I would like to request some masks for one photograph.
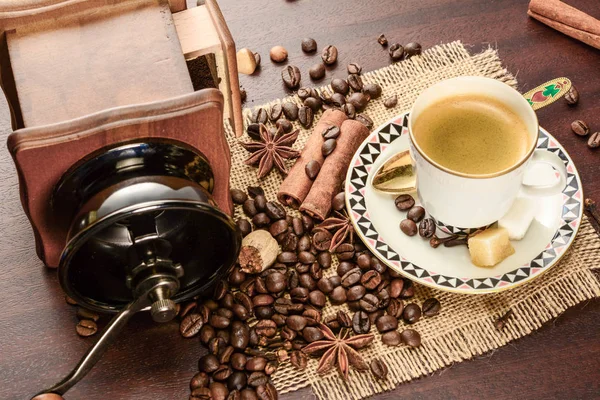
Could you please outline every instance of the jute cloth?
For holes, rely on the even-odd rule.
[[[360,399],[394,388],[399,384],[433,372],[444,367],[482,354],[530,333],[577,303],[600,296],[600,284],[591,270],[600,267],[600,239],[585,217],[577,238],[560,263],[535,280],[515,289],[495,294],[479,295],[461,295],[444,292],[417,285],[413,301],[420,305],[429,297],[437,297],[443,306],[440,314],[431,318],[423,318],[411,327],[421,332],[422,346],[413,350],[405,346],[391,347],[382,345],[379,334],[373,326],[372,331],[376,337],[372,345],[360,352],[368,363],[377,356],[389,366],[388,380],[382,382],[374,379],[370,372],[351,371],[348,382],[343,382],[336,369],[321,377],[316,373],[317,359],[311,359],[305,371],[296,369],[287,362],[282,363],[273,378],[275,386],[282,393],[294,391],[310,385],[319,399]],[[496,50],[490,49],[472,56],[459,41],[428,49],[423,55],[363,75],[364,82],[377,82],[383,87],[383,94],[380,99],[371,101],[365,113],[369,115],[377,126],[411,107],[417,95],[424,89],[441,80],[463,75],[488,76],[516,86],[516,80],[502,65]],[[243,164],[248,155],[234,137],[232,130],[228,127],[233,160],[232,165],[232,187],[244,189],[249,185],[258,185],[256,170]],[[276,200],[276,193],[283,177],[274,170],[260,184],[264,189],[269,200]],[[495,330],[494,321],[510,309],[514,312],[503,331]],[[296,124],[301,133],[294,147],[300,151],[311,131]],[[398,106],[392,109],[383,107],[383,99],[394,94],[398,95]],[[334,313],[341,307],[327,304],[323,311],[324,316]],[[335,265],[323,275],[330,276],[336,273]],[[239,205],[236,210],[236,218],[244,216]],[[297,96],[283,100],[300,102]],[[244,110],[246,118],[252,110]],[[249,141],[245,135],[241,140]],[[404,329],[401,321],[399,329]]]

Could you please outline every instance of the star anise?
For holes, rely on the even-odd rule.
[[[349,367],[351,366],[358,370],[367,370],[368,366],[360,354],[357,350],[361,349],[371,344],[374,338],[374,334],[365,334],[350,336],[350,330],[346,329],[342,329],[336,337],[330,328],[323,324],[318,325],[324,335],[324,339],[309,344],[302,349],[305,354],[312,355],[322,354],[317,369],[317,373],[324,374],[331,370],[334,365],[337,365],[338,370],[344,379],[348,380]]]
[[[333,216],[329,217],[316,227],[316,230],[322,229],[328,231],[333,234],[329,251],[334,252],[340,245],[346,241],[352,244],[354,241],[354,228],[350,219],[346,212],[341,213],[336,211]]]
[[[286,159],[295,159],[299,157],[300,153],[291,147],[297,139],[299,131],[297,130],[283,135],[283,131],[280,126],[274,135],[270,133],[268,128],[263,124],[259,125],[260,140],[247,143],[240,143],[244,148],[253,154],[244,162],[248,165],[258,165],[258,178],[262,179],[269,173],[274,166],[286,175],[288,171],[284,161]]]

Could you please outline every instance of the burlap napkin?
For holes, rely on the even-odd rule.
[[[600,239],[585,217],[578,236],[561,263],[530,283],[506,292],[484,295],[460,295],[443,292],[417,285],[415,300],[419,305],[426,299],[433,296],[440,300],[443,308],[438,316],[421,320],[413,326],[422,334],[422,347],[415,349],[385,346],[381,343],[380,336],[373,327],[376,339],[370,347],[361,351],[367,362],[377,356],[389,366],[389,376],[385,382],[376,381],[369,372],[360,373],[352,370],[346,384],[335,371],[321,377],[314,372],[318,361],[311,359],[305,371],[297,370],[287,362],[282,364],[273,379],[278,391],[285,393],[310,385],[319,399],[361,399],[383,391],[392,389],[401,383],[433,372],[448,365],[480,355],[530,333],[547,321],[558,316],[568,308],[582,301],[600,296],[600,284],[591,270],[600,267]],[[430,48],[423,55],[363,75],[364,82],[378,82],[383,88],[383,97],[371,102],[366,112],[378,126],[403,111],[408,110],[418,94],[427,87],[441,80],[463,75],[488,76],[516,86],[515,78],[503,68],[496,50],[490,49],[476,55],[470,55],[459,41]],[[257,185],[256,170],[242,163],[248,154],[237,142],[231,129],[227,127],[232,153],[232,187],[244,189],[249,185]],[[282,179],[279,173],[273,171],[261,184],[269,200],[274,200]],[[502,332],[495,330],[494,321],[509,309],[515,312]],[[387,110],[383,105],[383,98],[396,93],[399,100],[397,108]],[[301,132],[295,147],[300,151],[311,132],[296,124]],[[328,304],[323,311],[325,316],[335,313],[339,308]],[[325,276],[335,275],[335,267],[326,271]],[[241,209],[237,207],[236,218],[242,215]],[[288,100],[300,102],[296,96]],[[249,141],[245,135],[241,140]],[[245,110],[246,117],[251,110]]]

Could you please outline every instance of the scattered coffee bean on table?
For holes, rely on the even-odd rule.
[[[323,79],[326,73],[326,66],[321,63],[320,63],[313,65],[309,70],[309,75],[312,80],[318,80]]]
[[[567,93],[566,93],[564,97],[566,102],[569,106],[574,106],[578,104],[579,98],[579,93],[577,89],[576,89],[574,85],[573,84]]]
[[[98,329],[97,325],[94,321],[90,320],[86,320],[84,319],[79,321],[79,322],[76,326],[76,330],[77,334],[83,337],[88,337],[93,335],[97,333]]]
[[[310,160],[305,166],[305,171],[307,176],[312,180],[313,180],[317,177],[320,170],[321,166],[319,162],[315,160]]]
[[[286,118],[291,121],[294,121],[298,119],[299,108],[297,104],[292,102],[284,102],[282,108],[283,106],[283,112]]]
[[[417,234],[418,230],[417,226],[415,222],[409,219],[405,219],[401,221],[400,226],[401,231],[405,234],[409,236],[413,236]]]
[[[388,41],[385,35],[383,34],[381,34],[378,38],[377,40],[379,44],[383,47],[386,47],[388,45]]]
[[[285,61],[288,57],[288,53],[286,49],[282,46],[274,46],[270,51],[270,56],[271,60],[277,63],[281,63]]]
[[[293,65],[289,65],[283,69],[281,73],[282,79],[287,88],[291,90],[298,88],[301,80],[301,74],[299,68]]]
[[[335,125],[331,125],[323,130],[322,135],[325,140],[332,139],[336,139],[340,134],[340,128]]]
[[[360,75],[362,71],[362,66],[356,63],[351,63],[347,65],[347,71],[349,75],[354,75],[352,74],[359,75]]]
[[[384,362],[377,358],[376,358],[371,361],[370,365],[370,369],[372,373],[375,378],[380,380],[384,380],[387,378],[388,372],[388,368],[386,364]]]
[[[386,332],[381,335],[381,339],[382,343],[388,346],[397,346],[402,342],[400,333],[396,330],[393,330]]]
[[[390,58],[394,61],[399,61],[403,58],[404,54],[404,47],[397,43],[395,43],[390,46],[388,51],[389,53]]]
[[[345,192],[341,192],[334,196],[334,197],[332,201],[332,206],[335,211],[340,211],[344,209],[345,207]]]
[[[395,198],[395,204],[396,208],[400,211],[407,211],[412,208],[415,204],[415,200],[414,199],[411,195],[406,194],[402,194]]]
[[[431,317],[436,315],[439,314],[439,313],[441,309],[441,305],[439,301],[435,298],[430,298],[426,300],[425,300],[422,306],[423,315],[427,317]]]
[[[315,39],[311,38],[304,38],[301,43],[301,47],[303,52],[308,53],[312,53],[316,51],[317,49],[317,43]]]
[[[348,84],[353,91],[356,92],[361,92],[364,86],[364,84],[361,77],[357,74],[350,74],[347,79]]]
[[[332,65],[336,63],[337,61],[338,55],[338,51],[336,47],[332,45],[329,45],[324,48],[322,52],[321,57],[323,61],[326,65]]]
[[[600,132],[594,132],[589,138],[587,144],[589,148],[596,148],[600,147]]]
[[[334,139],[326,139],[322,146],[322,153],[324,157],[326,157],[332,153],[335,149],[338,142]]]
[[[420,55],[422,51],[422,46],[418,43],[412,42],[410,43],[409,43],[404,46],[404,50],[406,58],[409,58],[416,55]]]
[[[419,206],[414,206],[408,211],[407,216],[407,218],[415,222],[415,223],[419,222],[424,218],[425,214],[425,210],[423,207]]]
[[[371,100],[372,99],[376,99],[380,97],[382,93],[382,89],[381,86],[375,83],[368,83],[363,85],[363,93],[368,94]]]
[[[419,225],[419,235],[424,238],[431,238],[434,234],[436,230],[436,226],[434,220],[431,218],[426,218],[421,221]]]
[[[409,303],[411,304],[408,304],[404,307],[403,316],[404,321],[409,324],[413,324],[417,322],[421,317],[421,309],[418,305],[414,303]]]
[[[581,120],[576,120],[571,123],[571,125],[572,131],[576,134],[580,136],[585,136],[589,134],[590,130],[589,126],[583,121]]]

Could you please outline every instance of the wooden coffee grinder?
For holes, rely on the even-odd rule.
[[[59,280],[66,293],[84,307],[97,311],[117,313],[96,343],[67,377],[43,393],[63,394],[91,369],[106,347],[135,312],[148,309],[157,322],[169,321],[176,315],[176,303],[199,295],[225,274],[237,258],[241,237],[231,217],[232,205],[229,193],[230,155],[222,122],[228,119],[238,135],[242,132],[242,115],[234,43],[215,0],[207,0],[195,8],[186,9],[185,1],[143,0],[0,0],[0,81],[12,113],[13,132],[7,141],[19,175],[21,200],[35,234],[38,257],[49,267],[58,267]]]

